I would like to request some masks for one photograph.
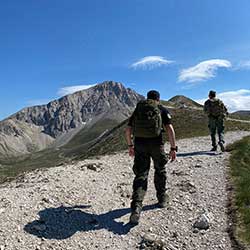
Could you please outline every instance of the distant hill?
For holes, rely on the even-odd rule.
[[[250,110],[241,110],[239,111],[233,112],[232,114],[236,115],[249,116],[250,116]]]
[[[200,104],[185,96],[181,95],[176,95],[178,96],[175,96],[168,100],[169,104],[177,108],[197,108],[202,109],[203,107],[204,106]]]
[[[241,111],[237,111],[230,114],[230,117],[236,119],[246,120],[250,120],[250,110],[239,110]]]

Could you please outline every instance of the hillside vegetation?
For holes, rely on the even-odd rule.
[[[235,187],[235,196],[234,205],[236,206],[237,216],[237,224],[236,235],[244,242],[250,245],[250,137],[246,137],[240,141],[233,144],[228,147],[228,150],[232,150],[232,153],[230,159],[231,174],[233,178],[233,183]]]
[[[169,109],[171,113],[174,127],[176,134],[176,139],[190,138],[200,136],[204,136],[209,135],[207,116],[203,112],[202,110],[184,109]],[[111,131],[97,143],[92,146],[87,152],[83,152],[78,158],[84,159],[88,156],[92,156],[104,154],[114,152],[121,150],[127,149],[126,141],[124,136],[124,132],[126,125],[126,121],[125,121]],[[237,121],[227,120],[225,123],[226,131],[230,131],[241,130],[250,131],[250,124],[244,123]],[[164,133],[165,140],[167,140],[166,134]]]
[[[246,120],[250,120],[250,111],[238,111],[236,112],[235,112],[231,114],[230,115],[231,118],[235,119]]]

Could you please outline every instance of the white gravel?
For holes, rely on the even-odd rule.
[[[168,164],[168,193],[170,197],[170,203],[169,208],[160,209],[153,206],[156,202],[155,191],[153,184],[153,170],[150,171],[148,191],[144,203],[144,208],[139,225],[131,228],[128,223],[130,212],[130,200],[132,188],[133,175],[132,171],[133,159],[125,152],[89,159],[69,165],[31,172],[10,183],[0,185],[0,250],[70,249],[74,250],[111,249],[117,250],[140,249],[173,249],[200,250],[209,249],[213,250],[222,249],[228,250],[232,249],[230,240],[227,231],[228,226],[227,215],[227,193],[226,189],[227,163],[230,153],[209,153],[211,146],[210,137],[200,137],[198,138],[179,140],[178,144],[179,148],[178,159],[174,162]],[[204,213],[209,220],[209,230],[204,230],[193,229],[193,225],[197,218]],[[250,133],[241,131],[227,133],[225,138],[228,143],[238,140]],[[160,240],[162,248],[147,248],[147,237]],[[166,144],[166,149],[170,148]]]

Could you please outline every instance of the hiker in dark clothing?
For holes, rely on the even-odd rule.
[[[216,134],[216,130],[218,134],[219,141],[218,143],[220,147],[222,152],[224,152],[225,151],[224,144],[225,143],[224,138],[224,120],[227,114],[228,114],[227,109],[224,104],[220,99],[216,98],[216,92],[212,90],[211,90],[208,95],[209,99],[205,102],[204,107],[204,111],[208,116],[208,125],[210,132],[212,144],[212,148],[211,151],[217,151]]]
[[[138,224],[142,207],[142,203],[147,189],[148,175],[150,167],[150,159],[152,158],[155,170],[154,181],[159,207],[166,207],[168,200],[168,196],[166,193],[166,168],[165,166],[168,161],[168,157],[164,150],[164,144],[162,134],[162,127],[166,130],[169,140],[171,146],[169,156],[172,161],[176,159],[176,155],[177,147],[175,141],[175,134],[174,129],[171,123],[171,117],[167,109],[160,104],[160,96],[159,92],[152,90],[147,93],[147,100],[140,101],[137,105],[135,110],[129,120],[126,130],[126,139],[128,144],[130,156],[134,157],[133,171],[135,175],[133,183],[133,192],[132,197],[130,223],[134,224]],[[133,136],[133,142],[132,139],[132,134]]]

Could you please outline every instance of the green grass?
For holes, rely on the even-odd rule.
[[[236,121],[226,120],[225,125],[226,131],[232,131],[239,130],[246,131],[250,131],[250,124],[248,123]]]
[[[70,149],[80,147],[85,143],[86,143],[90,142],[94,140],[101,134],[106,130],[108,130],[118,125],[118,122],[114,120],[110,119],[104,119],[100,122],[98,122],[94,124],[91,128],[87,130],[83,129],[78,132],[67,144],[62,147],[65,149]]]
[[[176,138],[178,139],[195,137],[200,136],[205,136],[209,134],[208,128],[207,126],[208,120],[207,122],[207,117],[202,110],[177,109],[176,110],[172,110],[171,112],[173,123],[174,128],[176,133]]]
[[[208,124],[207,116],[203,112],[202,110],[178,109],[176,110],[171,110],[171,114],[173,119],[173,124],[176,134],[176,139],[190,138],[200,136],[205,136],[209,135]],[[116,127],[104,138],[96,144],[92,146],[89,150],[79,155],[77,158],[83,159],[89,156],[93,156],[111,153],[127,149],[124,133],[126,126],[127,122],[125,121]],[[226,131],[241,130],[250,130],[250,125],[236,121],[225,121]],[[165,133],[164,135],[165,140],[167,139]]]
[[[67,162],[68,161],[59,151],[52,149],[49,149],[41,151],[32,154],[24,155],[21,157],[14,157],[11,159],[4,159],[0,161],[1,165],[0,172],[0,183],[5,181],[11,179],[15,178],[18,175],[23,173],[24,172],[28,172],[39,168],[43,168],[52,167],[57,165],[61,165]]]
[[[229,146],[228,150],[232,151],[231,155],[230,160],[231,173],[233,181],[235,193],[235,197],[234,204],[236,206],[237,216],[237,220],[238,218],[237,225],[236,234],[244,243],[250,244],[250,137],[245,137],[245,138]]]
[[[234,119],[245,120],[250,121],[250,115],[243,115],[235,114],[231,114],[228,116]]]
[[[100,122],[95,123],[87,132],[83,129],[75,136],[65,145],[59,148],[50,148],[40,151],[16,157],[0,159],[0,183],[13,178],[18,175],[24,172],[30,171],[41,168],[47,168],[56,166],[66,164],[79,156],[80,155],[85,157],[82,158],[87,158],[89,155],[88,150],[90,146],[96,143],[96,138],[106,130],[113,128],[118,122],[107,118],[106,120],[102,120],[102,123]]]

